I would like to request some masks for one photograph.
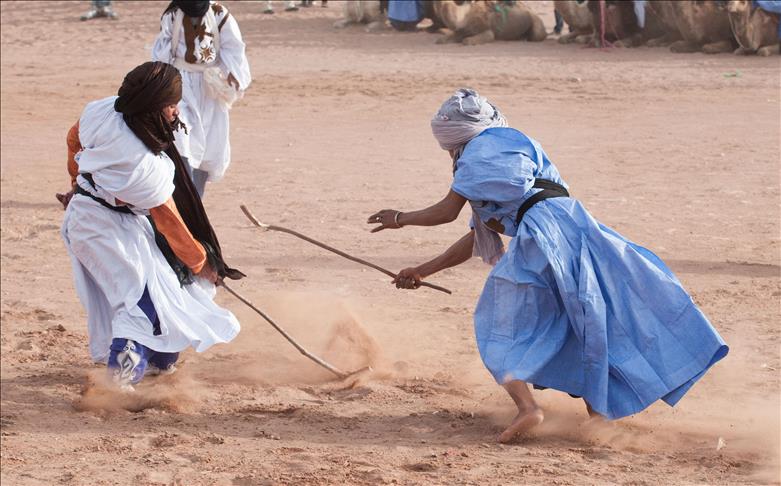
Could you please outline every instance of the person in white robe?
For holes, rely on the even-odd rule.
[[[180,107],[182,121],[188,126],[187,133],[178,132],[176,138],[177,149],[185,156],[192,169],[193,180],[200,195],[204,194],[206,182],[218,182],[224,175],[230,163],[231,155],[229,136],[229,111],[233,103],[242,97],[251,82],[251,75],[240,30],[237,22],[224,6],[216,2],[175,0],[170,3],[161,18],[161,28],[152,48],[152,60],[172,64],[180,70],[183,78],[183,97]]]
[[[220,278],[236,271],[224,265],[215,236],[209,237],[191,221],[197,216],[212,230],[173,143],[173,127],[180,124],[176,117],[176,105],[181,97],[181,76],[171,65],[148,61],[127,74],[118,95],[88,103],[79,120],[79,138],[83,149],[77,156],[79,174],[76,180],[75,193],[67,205],[62,228],[62,236],[71,259],[76,290],[88,314],[89,348],[93,361],[108,363],[111,378],[122,388],[132,388],[148,371],[171,372],[179,353],[190,346],[201,353],[215,344],[229,342],[238,334],[240,326],[234,314],[214,304],[215,285]],[[184,274],[178,276],[169,258],[185,264]],[[177,208],[188,208],[197,205],[188,213],[179,214]],[[160,247],[160,238],[168,243]]]

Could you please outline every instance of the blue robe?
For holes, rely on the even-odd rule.
[[[673,406],[705,371],[728,353],[728,347],[665,264],[654,253],[632,242],[595,220],[578,200],[571,198],[550,198],[535,204],[516,227],[515,214],[525,199],[540,190],[532,187],[536,178],[545,178],[567,186],[538,143],[513,128],[489,128],[469,142],[457,162],[452,189],[467,199],[479,218],[491,229],[512,237],[506,253],[491,270],[475,312],[475,330],[478,347],[484,363],[499,384],[515,379],[581,396],[600,414],[613,420],[639,412],[660,398]]]
[[[422,6],[420,0],[390,0],[388,6],[388,18],[393,20],[405,22],[419,22],[422,18]]]

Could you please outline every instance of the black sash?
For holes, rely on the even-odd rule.
[[[188,267],[178,259],[168,243],[165,237],[157,228],[151,216],[146,216],[153,229],[156,244],[162,253],[171,268],[174,270],[181,285],[193,283],[191,273]],[[75,187],[75,193],[88,197],[92,199],[108,209],[125,214],[135,214],[128,206],[114,206],[110,204],[105,200],[87,191],[77,184]],[[200,241],[207,253],[207,258],[214,258],[214,252],[210,245],[202,241]],[[79,173],[93,188],[97,187],[90,173]]]
[[[80,186],[76,184],[74,193],[82,195],[88,197],[99,203],[103,206],[109,209],[122,213],[129,214],[133,214],[129,207],[125,206],[114,206],[110,204],[105,200],[85,190]],[[80,175],[86,179],[94,189],[96,187],[90,173],[81,173]]]
[[[517,227],[518,226],[526,212],[536,203],[545,199],[557,197],[569,197],[569,193],[565,187],[557,183],[550,180],[537,178],[533,186],[535,188],[541,188],[542,190],[533,195],[523,202],[517,213],[515,221]]]

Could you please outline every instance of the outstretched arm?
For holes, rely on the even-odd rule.
[[[397,288],[413,289],[417,289],[420,285],[421,280],[444,269],[456,266],[466,261],[471,257],[474,244],[474,229],[461,238],[443,253],[437,257],[427,262],[416,267],[412,267],[401,270],[393,281]]]
[[[450,190],[443,200],[427,208],[421,210],[402,213],[401,211],[389,209],[382,210],[368,217],[367,224],[381,224],[371,230],[373,234],[384,229],[397,229],[407,225],[424,226],[433,226],[451,222],[456,219],[467,200],[462,196],[455,192]]]
[[[67,166],[70,177],[71,186],[71,190],[65,193],[56,193],[56,197],[65,210],[73,196],[79,169],[78,164],[75,159],[75,155],[82,150],[79,137],[79,120],[69,129],[66,137],[67,149]]]

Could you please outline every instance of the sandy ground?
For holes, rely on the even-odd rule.
[[[126,71],[147,59],[165,2],[120,3],[121,21],[77,21],[87,3],[2,2],[2,331],[1,460],[3,484],[390,484],[746,484],[779,482],[780,187],[779,182],[779,58],[671,54],[664,49],[594,50],[556,44],[500,43],[476,47],[434,44],[437,35],[331,29],[340,12],[337,2],[293,14],[262,15],[260,2],[226,3],[240,21],[256,81],[232,113],[233,164],[223,182],[209,186],[205,202],[230,262],[250,276],[234,286],[310,347],[348,370],[372,362],[377,371],[351,388],[330,382],[256,315],[222,290],[217,300],[238,314],[244,328],[236,341],[199,355],[187,351],[179,374],[145,381],[135,396],[121,401],[81,391],[103,369],[88,360],[85,315],[73,288],[69,261],[59,234],[62,212],[53,195],[67,186],[64,136],[87,101],[115,93]],[[467,213],[450,226],[369,234],[365,216],[380,208],[417,209],[437,200],[449,189],[450,161],[431,136],[428,119],[445,97],[464,84],[492,98],[513,125],[540,140],[578,197],[603,222],[654,250],[667,261],[731,346],[731,352],[673,409],[659,402],[635,417],[608,424],[587,423],[582,403],[554,391],[534,392],[547,410],[547,422],[514,446],[496,445],[495,436],[514,414],[512,404],[482,366],[474,342],[471,313],[489,268],[475,260],[430,279],[455,291],[451,296],[428,290],[397,292],[384,277],[291,237],[255,231],[237,208],[243,201],[265,222],[285,225],[396,270],[434,256],[466,231]],[[551,26],[551,1],[535,4]]]

